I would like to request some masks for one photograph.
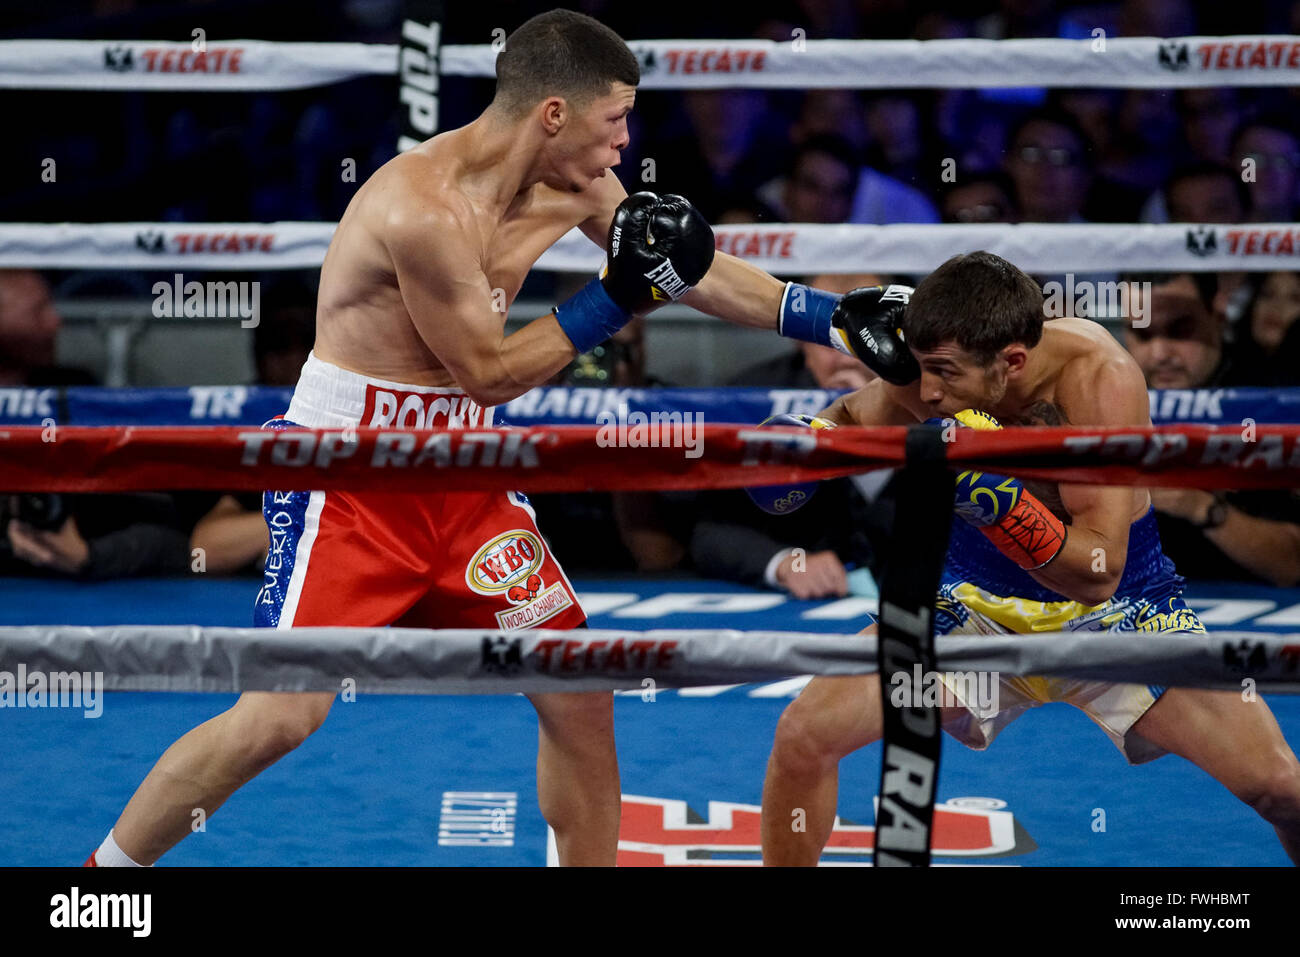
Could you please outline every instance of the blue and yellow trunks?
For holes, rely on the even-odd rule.
[[[1070,600],[1044,587],[996,550],[982,534],[962,521],[955,521],[936,606],[936,635],[995,634],[1073,631],[1205,633],[1204,626],[1182,600],[1183,581],[1161,548],[1153,509],[1131,525],[1124,575],[1112,599],[1092,607]],[[1103,729],[1132,765],[1142,763],[1166,753],[1130,729],[1166,690],[1162,686],[1117,684],[1056,678],[999,676],[995,693],[975,701],[967,688],[949,679],[944,682],[963,708],[944,723],[945,730],[971,748],[985,749],[1008,724],[1029,709],[1048,702],[1065,702],[1078,707]]]

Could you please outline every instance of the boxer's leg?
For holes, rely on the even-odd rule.
[[[540,809],[555,835],[561,866],[585,865],[614,866],[616,857],[621,810],[620,784],[614,734],[612,692],[528,694],[539,716],[539,741],[537,765],[537,786]]]
[[[815,677],[780,717],[763,787],[761,826],[764,865],[816,865],[832,831],[837,811],[839,762],[844,756],[881,738],[882,730],[880,676],[874,673],[858,676]]]
[[[1300,764],[1286,741],[1270,709],[1260,697],[1246,702],[1238,692],[1180,688],[1167,689],[1133,726],[1131,732],[1172,753],[1182,756],[1206,771],[1273,826],[1292,861],[1300,865]]]
[[[382,529],[391,527],[395,516],[404,517],[410,537],[420,533],[413,506],[401,496],[355,496],[344,493],[266,493],[264,510],[272,532],[272,548],[255,616],[261,625],[381,627],[397,619],[415,603],[424,587],[428,570],[412,564],[407,551],[382,547]],[[200,810],[206,819],[246,782],[299,745],[323,723],[335,693],[244,693],[232,708],[190,731],[167,749],[130,800],[111,832],[120,850],[138,864],[151,864],[189,833]]]
[[[232,708],[188,732],[165,752],[135,792],[113,829],[114,837],[120,849],[138,864],[150,865],[193,830],[196,821],[209,817],[243,784],[302,743],[324,720],[335,696],[331,693],[245,693]]]
[[[433,589],[400,623],[428,627],[475,627],[510,631],[528,628],[563,629],[581,627],[586,621],[573,588],[539,532],[531,506],[517,493],[451,493],[444,497],[448,521],[439,552],[445,557]],[[538,797],[542,813],[554,831],[561,864],[613,865],[616,860],[621,801],[614,737],[612,692],[529,694],[539,718]]]

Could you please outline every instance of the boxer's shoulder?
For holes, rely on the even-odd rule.
[[[1061,362],[1053,402],[1064,411],[1066,421],[1079,425],[1098,424],[1146,424],[1148,395],[1144,377],[1139,366],[1104,327],[1086,320],[1055,320],[1081,324],[1069,328],[1068,334],[1075,340],[1061,351]]]
[[[461,156],[455,149],[440,146],[437,137],[391,159],[377,170],[357,193],[364,217],[376,225],[399,231],[410,228],[447,227],[465,227],[474,223],[477,210],[464,189],[461,174]]]

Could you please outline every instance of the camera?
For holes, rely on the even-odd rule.
[[[10,497],[10,518],[23,522],[32,527],[45,530],[59,530],[70,515],[66,498],[60,493],[22,493]]]

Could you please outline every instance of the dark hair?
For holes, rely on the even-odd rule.
[[[589,16],[568,10],[558,9],[532,17],[510,34],[496,60],[497,87],[494,103],[510,113],[519,113],[547,96],[559,96],[580,107],[609,92],[615,81],[636,87],[641,77],[637,57],[614,31]]]
[[[1265,129],[1282,133],[1300,145],[1300,130],[1288,114],[1277,112],[1271,112],[1258,115],[1244,121],[1237,126],[1231,138],[1231,149],[1235,158],[1239,160],[1240,141],[1244,134],[1253,129]]]
[[[858,152],[846,138],[832,133],[819,133],[809,137],[798,146],[790,162],[789,168],[792,173],[804,157],[814,153],[828,155],[845,166],[852,172],[857,172],[860,164]]]
[[[972,173],[953,182],[940,185],[937,206],[942,214],[951,195],[964,188],[984,184],[992,186],[1002,193],[1006,200],[1006,211],[1013,217],[1017,214],[1014,183],[1005,172],[995,169]]]
[[[903,319],[903,333],[908,345],[921,351],[930,351],[946,342],[954,342],[983,365],[990,363],[1001,349],[1016,342],[1031,348],[1040,341],[1044,319],[1043,291],[1030,276],[1000,257],[983,250],[952,257],[921,281],[913,293]]]
[[[1059,107],[1050,106],[1029,112],[1021,117],[1008,130],[1005,143],[1008,150],[1029,125],[1036,123],[1050,124],[1065,129],[1076,139],[1079,150],[1078,158],[1080,165],[1091,168],[1093,147],[1091,139],[1074,115]]]
[[[1167,205],[1174,188],[1179,184],[1188,180],[1206,177],[1223,179],[1229,183],[1237,197],[1243,210],[1250,206],[1250,196],[1248,187],[1234,169],[1213,161],[1203,160],[1190,163],[1178,168],[1166,179],[1162,191]]]
[[[1214,312],[1214,301],[1218,291],[1218,274],[1208,272],[1178,272],[1136,271],[1120,273],[1119,279],[1120,283],[1137,284],[1150,283],[1152,287],[1166,285],[1184,277],[1191,279],[1196,287],[1198,296],[1201,302],[1208,311]]]

